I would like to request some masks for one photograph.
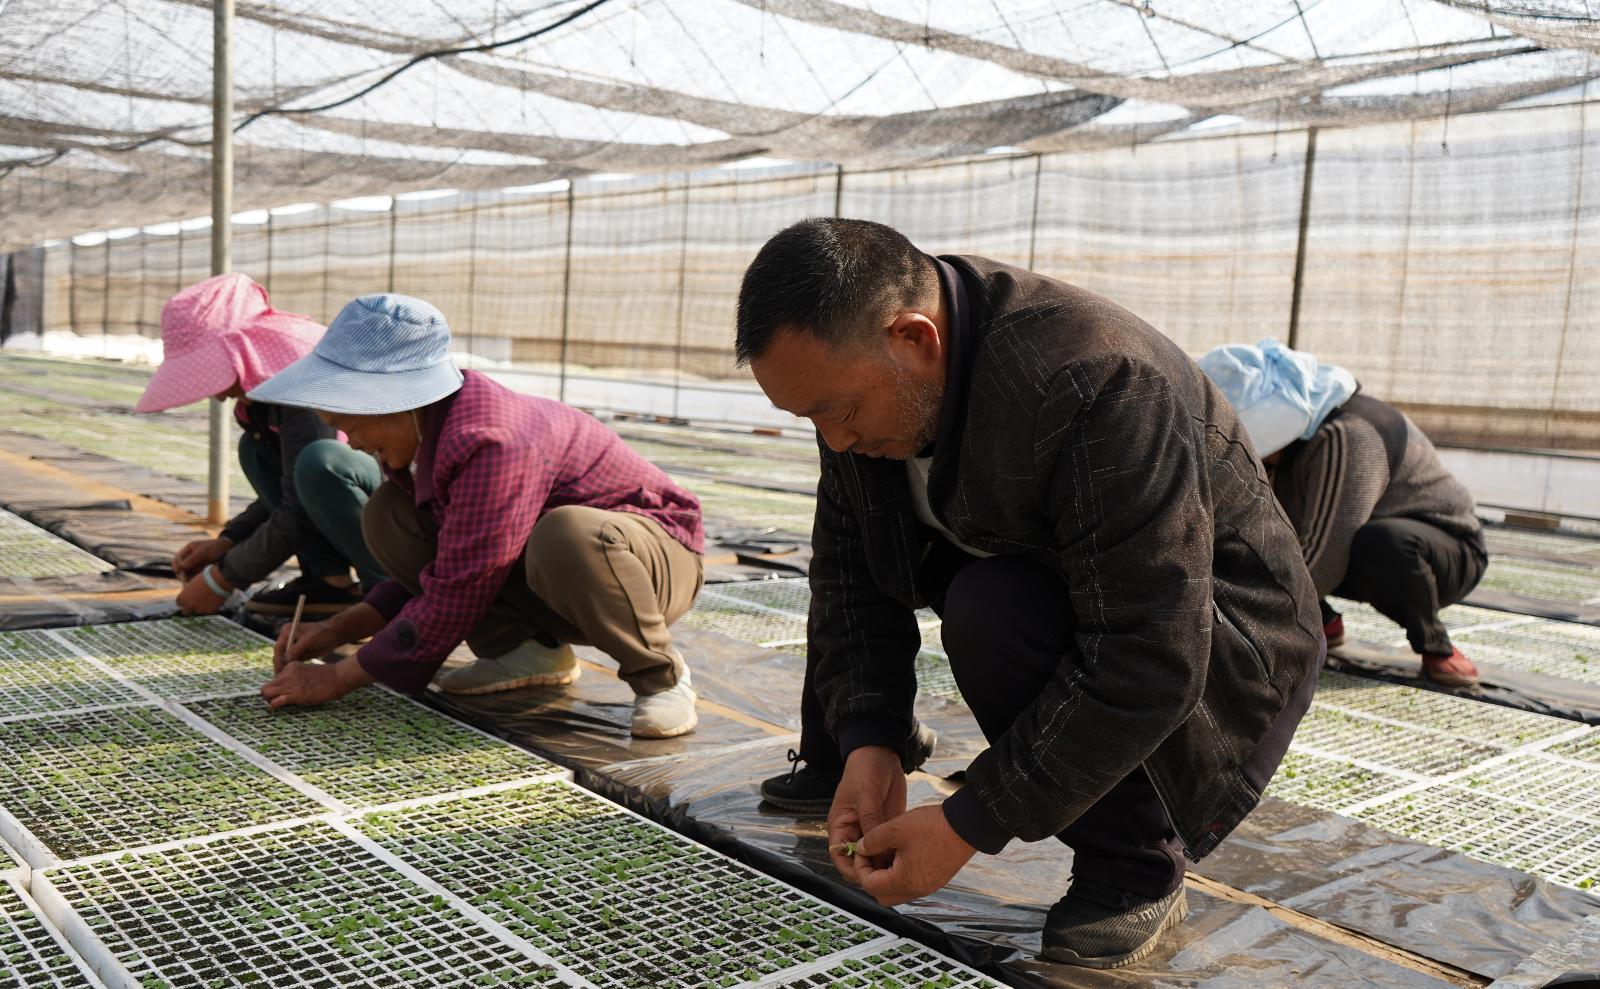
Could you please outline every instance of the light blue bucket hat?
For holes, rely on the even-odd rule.
[[[374,294],[356,298],[342,309],[311,352],[248,393],[251,400],[356,415],[375,415],[418,409],[458,391],[464,379],[448,354],[450,332],[443,313],[425,301],[399,294]]]

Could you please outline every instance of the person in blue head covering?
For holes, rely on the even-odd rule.
[[[1487,564],[1487,551],[1470,492],[1444,468],[1430,440],[1397,408],[1362,393],[1351,372],[1265,338],[1258,345],[1230,344],[1211,349],[1197,362],[1230,401],[1271,474],[1275,492],[1298,533],[1303,554],[1322,601],[1324,632],[1330,648],[1344,643],[1343,618],[1326,601],[1328,594],[1367,603],[1405,628],[1411,648],[1420,654],[1423,674],[1446,687],[1471,688],[1479,683],[1477,667],[1454,646],[1439,616],[1440,609],[1463,599],[1477,585]]]

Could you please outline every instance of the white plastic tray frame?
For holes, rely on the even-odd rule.
[[[113,565],[7,511],[0,510],[0,577],[34,578],[81,575],[107,572],[116,569]]]
[[[71,858],[178,837],[171,829],[186,825],[194,836],[319,813],[325,805],[290,780],[273,779],[234,750],[197,730],[192,721],[154,705],[52,715],[0,724],[0,778],[9,783],[0,813],[0,837],[12,844],[35,869]],[[102,735],[111,749],[78,745],[75,739],[84,732]],[[151,814],[157,804],[167,809],[158,815]]]
[[[1573,726],[1572,721],[1455,696],[1328,670],[1322,675],[1316,695],[1318,706],[1384,719],[1399,724],[1451,734],[1465,741],[1473,741],[1504,748],[1514,747],[1569,732]]]
[[[249,747],[177,702],[159,696],[77,645],[72,639],[58,636],[63,630],[50,630],[47,634],[111,678],[124,682],[139,698],[133,704],[84,708],[66,712],[50,712],[48,718],[71,714],[89,714],[136,706],[160,709],[233,754],[313,801],[316,806],[302,817],[309,818],[325,809],[345,813],[355,808]],[[460,786],[453,792],[470,794],[552,778],[570,779],[571,773],[472,726],[459,723],[412,700],[389,693],[385,688],[374,686],[364,690],[380,691],[426,714],[449,722],[466,736],[491,746],[503,746],[527,761],[528,771],[523,777],[484,787]],[[146,632],[144,641],[158,641],[177,634],[172,628],[191,630],[198,626],[211,641],[231,641],[248,649],[270,641],[218,617],[204,620],[179,619],[127,624],[149,626],[170,626],[167,630],[153,629]],[[58,865],[63,861],[0,805],[0,838],[9,838],[23,859],[34,869]],[[383,803],[403,804],[412,797],[408,793],[402,799]],[[150,663],[159,665],[159,655],[149,654]],[[200,700],[215,699],[209,693]],[[180,638],[180,646],[189,644]],[[190,840],[204,840],[205,835]]]
[[[807,638],[807,619],[810,597],[808,581],[804,578],[783,578],[779,579],[708,585],[699,596],[704,605],[689,612],[683,620],[693,625],[765,647],[804,656]],[[923,645],[915,658],[919,692],[958,703],[962,700],[942,645],[940,620],[932,611],[923,611],[916,614]]]
[[[103,984],[77,952],[47,918],[28,893],[21,872],[0,872],[0,989],[104,989]]]
[[[453,868],[430,861],[425,825],[406,815],[369,814],[350,823],[416,871],[452,889],[457,887],[539,939],[541,947],[594,984],[608,989],[629,984],[614,967],[602,969],[569,957],[544,934],[548,923],[560,930],[596,928],[592,937],[598,953],[620,963],[627,949],[619,932],[626,924],[646,924],[651,940],[707,957],[719,952],[744,952],[722,972],[694,972],[695,985],[743,987],[777,984],[783,977],[826,968],[843,959],[862,956],[898,945],[917,947],[820,900],[786,886],[749,867],[696,844],[654,822],[559,779],[535,785],[500,802],[420,801],[442,825],[460,814],[499,816],[504,827],[542,827],[571,834],[570,848],[512,850],[489,861],[458,861]],[[718,894],[719,878],[731,883],[745,882],[790,905],[798,924],[826,922],[851,943],[820,956],[803,960],[787,959],[784,939],[741,944],[733,898]],[[588,876],[592,890],[573,890],[563,908],[552,904],[561,893],[548,885],[551,876],[534,876],[545,867],[532,855],[548,860],[589,853],[583,841],[589,830],[602,834],[619,823],[639,837],[590,859],[603,863],[593,868],[610,881]],[[629,874],[629,860],[654,847],[681,851],[681,866],[653,876],[643,863],[633,866],[639,876]],[[606,887],[635,894],[643,883],[650,883],[654,896],[646,900],[645,916],[629,916],[629,906],[603,894]],[[706,911],[711,918],[696,925],[681,916],[686,904]],[[498,894],[488,891],[508,873],[527,878]],[[545,819],[529,812],[528,796],[546,799]],[[982,975],[951,962],[952,971],[962,978],[982,980]],[[561,920],[543,915],[568,910]],[[584,819],[594,822],[593,829],[582,828]]]
[[[1001,989],[1001,984],[912,942],[901,941],[886,946],[858,949],[832,961],[809,965],[798,971],[778,973],[761,982],[760,986],[787,989],[934,989]]]
[[[1512,594],[1574,604],[1600,603],[1600,569],[1579,565],[1503,557],[1498,557],[1490,561],[1479,586]]]
[[[562,769],[535,755],[385,689],[370,687],[323,706],[271,711],[254,695],[211,699],[186,705],[188,709],[242,744],[350,807],[368,807],[492,784],[563,773]],[[318,723],[334,722],[332,732],[317,730]]]
[[[240,694],[260,688],[271,676],[271,641],[216,615],[52,629],[50,634],[82,656],[163,699],[182,701]]]
[[[415,869],[455,891],[588,980],[603,987],[691,984],[729,986],[879,939],[882,931],[565,782],[555,781],[488,798],[443,803],[408,812],[367,816],[353,825]],[[760,930],[762,923],[783,925],[768,938]]]
[[[43,910],[112,989],[177,989],[244,984],[322,989],[389,986],[434,987],[469,985],[502,986],[574,983],[537,951],[432,884],[419,882],[378,849],[333,822],[318,820],[100,856],[35,874],[32,887]]]
[[[76,654],[47,631],[30,630],[0,632],[0,722],[47,713],[97,708],[142,702],[142,696],[132,687]]]
[[[1500,667],[1592,684],[1600,685],[1600,628],[1591,625],[1536,618],[1525,619],[1452,635],[1454,642],[1473,658]]]

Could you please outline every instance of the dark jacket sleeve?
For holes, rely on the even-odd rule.
[[[245,541],[266,522],[271,515],[271,510],[265,502],[258,498],[232,519],[227,522],[219,534],[221,538],[226,538],[237,546]]]
[[[1210,657],[1212,545],[1210,498],[1199,471],[1206,426],[1180,405],[1170,381],[1132,358],[1109,356],[1065,366],[1050,382],[1033,429],[1033,453],[1042,506],[1052,519],[1059,557],[1070,590],[1063,604],[1076,617],[1076,645],[1038,697],[968,769],[966,786],[945,803],[946,816],[956,831],[981,851],[996,852],[1012,837],[1038,841],[1059,832],[1138,767],[1199,703]]]
[[[808,649],[815,668],[814,686],[826,715],[827,727],[845,754],[862,745],[883,745],[902,750],[909,735],[916,687],[915,658],[921,643],[914,610],[880,590],[870,572],[859,523],[846,492],[844,456],[823,448],[813,539],[813,555],[809,570],[812,595],[808,620]],[[921,546],[898,545],[897,552],[920,553]]]
[[[265,517],[244,540],[230,549],[219,564],[223,577],[233,586],[241,589],[265,577],[295,554],[307,539],[319,537],[315,525],[306,513],[295,488],[294,471],[300,452],[315,440],[334,438],[337,434],[310,409],[279,407],[278,436],[282,452],[282,500],[276,510],[267,510],[259,499],[245,514],[249,514],[261,505]]]

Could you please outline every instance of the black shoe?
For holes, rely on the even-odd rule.
[[[760,793],[763,800],[779,808],[803,815],[826,815],[830,810],[834,794],[841,778],[841,774],[820,771],[810,766],[802,766],[803,758],[792,748],[787,757],[791,765],[788,772],[768,779],[761,784]],[[934,751],[938,735],[931,729],[919,722],[908,743],[902,766],[907,775],[919,769]]]
[[[841,779],[839,774],[819,771],[803,763],[802,756],[791,748],[786,756],[791,765],[788,772],[765,780],[760,787],[760,794],[763,801],[781,809],[804,815],[826,815],[830,810],[835,791]]]
[[[334,587],[321,578],[302,575],[281,587],[261,592],[248,600],[245,606],[247,611],[259,614],[293,616],[298,600],[303,593],[306,599],[303,611],[304,616],[328,617],[362,602],[362,595],[358,586],[343,588]]]
[[[1118,968],[1138,961],[1153,952],[1162,933],[1178,924],[1188,913],[1183,885],[1160,899],[1149,899],[1084,879],[1074,879],[1066,895],[1049,910],[1043,934],[1042,958],[1095,969]]]

